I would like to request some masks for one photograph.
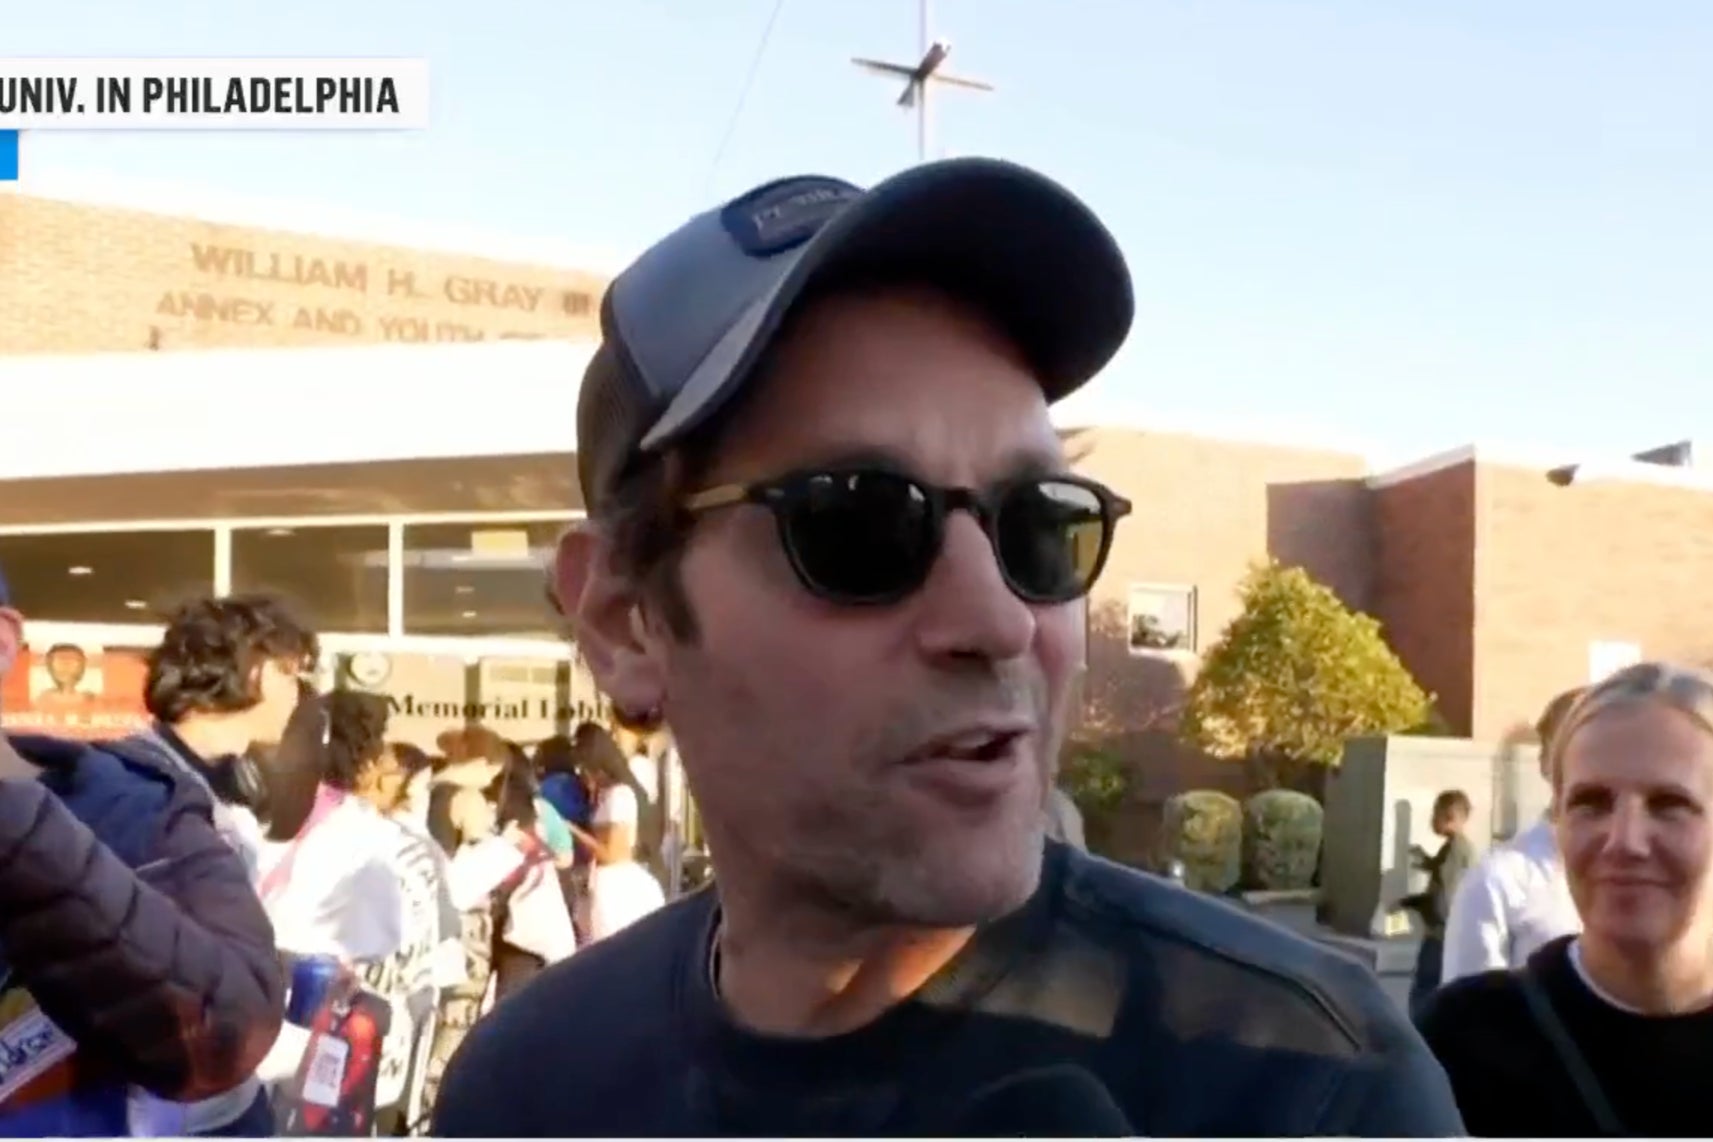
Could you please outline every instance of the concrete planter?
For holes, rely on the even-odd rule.
[[[1312,889],[1281,891],[1254,891],[1241,893],[1238,898],[1247,910],[1293,931],[1313,936],[1318,930],[1317,914],[1321,897],[1320,889]]]
[[[1467,793],[1473,806],[1467,833],[1479,851],[1512,834],[1543,811],[1551,791],[1539,778],[1534,748],[1475,743],[1460,739],[1392,737],[1351,740],[1327,788],[1321,877],[1326,897],[1321,919],[1342,935],[1367,939],[1377,910],[1425,887],[1426,875],[1415,869],[1410,850],[1415,844],[1430,852],[1440,843],[1430,830],[1431,807],[1438,793],[1453,788]]]

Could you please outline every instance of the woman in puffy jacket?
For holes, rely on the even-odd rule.
[[[268,1051],[282,1023],[285,982],[271,930],[244,862],[215,828],[213,799],[205,783],[122,743],[93,743],[0,735],[0,1055],[10,1064],[0,1076],[0,1137],[56,1137],[183,1133],[181,1122],[133,1122],[132,1093],[138,1087],[164,1100],[196,1101],[239,1089]],[[0,676],[8,672],[20,647],[22,622],[0,581]]]
[[[246,1082],[273,1042],[282,1020],[285,985],[270,926],[242,860],[215,829],[207,790],[183,775],[101,747],[46,739],[0,737],[0,1040],[36,1053],[31,1067],[12,1070],[0,1084],[0,1136],[113,1136],[133,1133],[127,1088],[133,1084],[167,1100],[190,1102],[224,1093]]]

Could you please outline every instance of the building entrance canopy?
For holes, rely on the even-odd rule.
[[[0,458],[0,481],[177,472],[218,472],[444,458],[566,454],[575,451],[575,399],[593,344],[541,340],[415,345],[22,356],[0,359],[0,377],[13,430]],[[170,514],[165,504],[150,514]]]

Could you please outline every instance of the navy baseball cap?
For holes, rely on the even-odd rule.
[[[611,283],[601,305],[602,340],[584,374],[577,410],[578,468],[586,509],[596,514],[615,483],[640,456],[665,450],[708,422],[743,388],[794,306],[813,287],[868,276],[934,285],[979,307],[1018,344],[1053,402],[1076,390],[1109,362],[1127,337],[1135,313],[1131,277],[1118,243],[1089,208],[1058,183],[1017,164],[982,158],[958,158],[916,166],[867,190],[827,176],[799,176],[768,183],[693,219],[640,256]]]

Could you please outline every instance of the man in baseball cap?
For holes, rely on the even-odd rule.
[[[967,1105],[978,1089],[1033,1108],[1025,1135],[1458,1133],[1460,1125],[1440,1069],[1366,969],[1214,903],[1044,839],[1044,810],[1083,652],[1085,598],[1131,505],[1113,490],[1070,471],[1048,407],[1092,378],[1119,350],[1134,316],[1130,275],[1116,242],[1086,205],[1049,178],[1007,162],[964,158],[916,167],[865,191],[834,178],[798,177],[767,184],[686,223],[618,275],[602,304],[602,336],[578,395],[578,464],[589,520],[561,542],[553,591],[598,682],[626,717],[670,724],[714,855],[715,890],[688,896],[545,973],[475,1030],[445,1076],[436,1135],[922,1135],[991,1129],[995,1107]]]

